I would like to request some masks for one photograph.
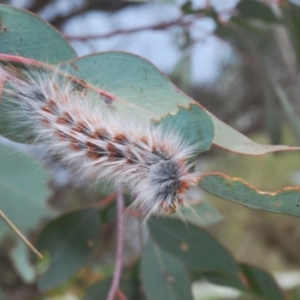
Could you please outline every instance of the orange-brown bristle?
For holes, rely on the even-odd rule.
[[[55,132],[55,133],[61,141],[65,141],[68,140],[69,136],[69,135],[64,132],[63,130],[57,129]]]
[[[103,128],[99,129],[95,132],[95,134],[97,137],[98,138],[101,140],[111,140],[112,138],[112,136]]]
[[[56,119],[56,123],[60,125],[69,125],[68,122],[68,120],[63,117],[59,117]]]
[[[57,115],[60,113],[59,109],[55,102],[51,99],[49,99],[46,104],[47,105],[49,110],[52,114]]]
[[[45,106],[41,107],[41,109],[44,113],[45,112],[49,114],[52,114],[52,111],[50,110],[48,106]]]
[[[63,118],[67,121],[65,122],[69,125],[73,125],[74,124],[74,120],[70,114],[71,113],[65,112],[63,112]]]
[[[190,188],[190,185],[188,181],[182,181],[178,190],[178,193],[183,193],[185,190]]]
[[[95,160],[100,158],[104,155],[100,152],[104,150],[102,149],[101,149],[94,143],[90,141],[87,141],[86,144],[88,150],[87,151],[87,155],[90,159]]]
[[[128,138],[123,134],[117,134],[114,139],[116,143],[123,145],[128,144],[129,142]]]
[[[141,137],[141,142],[145,144],[149,143],[148,142],[146,137],[144,136]]]
[[[72,129],[74,130],[85,135],[89,135],[91,134],[91,130],[89,129],[88,125],[83,122],[78,122],[74,128]]]
[[[110,143],[108,143],[107,147],[108,155],[109,157],[114,158],[124,158],[124,156],[118,149],[114,144]]]
[[[131,150],[127,149],[126,153],[127,163],[131,164],[136,162],[138,160],[137,156],[133,153],[132,152]]]
[[[41,122],[44,126],[48,127],[50,124],[49,120],[46,118],[41,118]]]
[[[70,144],[70,148],[75,151],[87,150],[85,149],[87,148],[86,144],[81,141],[80,141],[72,136],[69,138]]]

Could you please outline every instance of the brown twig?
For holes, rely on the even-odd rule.
[[[124,235],[124,200],[122,190],[119,186],[117,192],[117,218],[118,216],[117,229],[118,233],[117,234],[117,244],[116,261],[114,273],[112,282],[107,300],[114,300],[115,296],[116,296],[119,289],[119,285],[120,281],[122,267],[123,261],[123,257]]]
[[[4,211],[0,210],[0,216],[7,224],[15,233],[30,249],[32,251],[41,259],[43,258],[43,257],[39,251],[32,245],[18,229],[8,218],[3,212]]]
[[[120,300],[129,300],[127,298],[121,290],[118,290],[116,294],[119,299]]]
[[[163,30],[177,25],[184,26],[189,26],[193,23],[196,18],[191,19],[187,19],[182,17],[180,17],[175,19],[171,21],[157,24],[151,25],[142,26],[129,29],[121,29],[106,33],[102,34],[84,35],[85,36],[73,35],[75,36],[70,35],[64,36],[69,40],[75,40],[84,41],[92,39],[96,39],[107,38],[122,34],[129,34],[147,30]]]
[[[64,15],[57,14],[54,18],[50,19],[49,22],[55,27],[59,28],[64,22],[77,16],[92,11],[99,11],[108,12],[112,14],[113,13],[117,12],[122,9],[129,6],[135,6],[144,4],[141,2],[134,2],[118,0],[103,0],[99,1],[82,1],[84,2],[82,6],[73,10],[71,10],[68,14]]]

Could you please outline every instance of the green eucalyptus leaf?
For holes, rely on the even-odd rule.
[[[153,120],[162,122],[167,127],[175,131],[179,131],[183,137],[189,142],[199,144],[199,152],[209,149],[213,136],[213,126],[210,118],[202,107],[195,104],[189,105],[194,102],[178,89],[148,61],[132,54],[116,52],[110,52],[83,57],[71,62],[65,66],[65,70],[76,77],[88,83],[90,88],[94,88],[95,92],[99,87],[98,94],[91,95],[92,101],[96,102],[99,107],[115,113],[127,119],[134,119],[141,123],[148,123]],[[101,90],[114,96],[108,103],[107,98],[100,98]]]
[[[227,278],[232,282],[234,282],[236,287],[240,288],[244,288],[244,287],[239,277],[240,275],[240,271],[238,266],[232,256],[223,246],[203,229],[188,222],[187,224],[179,220],[171,218],[164,218],[156,219],[152,218],[148,223],[151,237],[159,246],[182,261],[189,269],[206,274],[214,273],[220,276]]]
[[[212,140],[214,133],[213,125],[211,120],[207,113],[199,106],[193,103],[188,109],[180,107],[178,111],[174,116],[169,114],[165,117],[158,123],[168,130],[168,128],[172,129],[177,132],[191,145],[196,145],[195,147],[196,153],[200,153],[208,150],[211,146]]]
[[[199,186],[212,193],[222,198],[230,200],[246,206],[253,209],[261,209],[277,213],[282,213],[300,217],[300,191],[299,187],[290,187],[274,192],[266,192],[260,191],[251,186],[239,178],[233,178],[220,173],[209,173],[202,176],[199,181]]]
[[[83,300],[89,300],[102,299],[106,299],[109,293],[109,292],[112,282],[111,278],[108,278],[106,279],[96,283],[89,287],[89,288],[84,296]]]
[[[99,212],[95,209],[82,209],[80,210],[74,211],[61,216],[48,223],[39,236],[36,244],[37,250],[50,254],[50,263],[49,267],[38,279],[38,286],[41,291],[47,291],[57,286],[62,283],[68,278],[74,274],[82,267],[85,265],[93,252],[99,239],[100,225]]]
[[[46,186],[46,183],[48,179],[48,172],[38,163],[28,156],[21,154],[6,146],[0,145],[0,208],[14,224],[24,232],[36,229],[36,228],[42,219],[52,216],[53,214],[46,205],[46,200],[50,194],[50,192]],[[6,233],[12,233],[11,231],[3,221],[1,221],[0,230],[0,240]]]
[[[66,72],[86,82],[89,88],[95,91],[93,100],[101,107],[118,112],[122,116],[133,116],[142,122],[149,122],[150,119],[158,120],[163,116],[170,113],[175,114],[178,110],[178,106],[188,107],[192,100],[186,96],[172,85],[170,81],[164,76],[148,61],[132,54],[120,52],[108,52],[86,56],[66,63],[63,68]],[[112,94],[112,99],[101,98],[101,91]]]
[[[141,264],[141,275],[146,296],[148,300],[158,300],[156,299],[172,300],[179,299],[192,300],[193,298],[191,291],[191,284],[183,264],[177,259],[160,248],[155,243],[153,240],[149,239],[142,257]]]
[[[6,5],[0,4],[0,53],[23,56],[29,58],[54,64],[75,58],[76,54],[74,50],[61,34],[53,27],[37,16],[25,10]]]
[[[212,115],[212,120],[214,124],[214,130],[215,134],[214,138],[213,143],[221,148],[237,153],[248,155],[262,155],[274,152],[283,151],[300,150],[300,147],[293,147],[286,145],[263,145],[255,142],[218,119]]]
[[[267,272],[257,267],[250,265],[242,263],[240,267],[243,273],[243,276],[249,291],[267,300],[285,300],[284,296],[278,285],[272,276]]]
[[[34,268],[34,267],[30,261],[30,257],[29,253],[30,251],[27,247],[23,242],[19,240],[12,250],[9,253],[10,258],[16,270],[23,280],[24,282],[28,283],[32,283],[35,281],[36,277],[36,272]]]

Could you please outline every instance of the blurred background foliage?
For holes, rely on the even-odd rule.
[[[80,0],[72,1],[52,0],[8,1],[0,2],[25,8],[39,15],[65,34],[80,55],[105,50],[126,50],[145,56],[169,76],[176,85],[226,123],[262,143],[283,143],[300,145],[299,115],[300,79],[299,75],[300,57],[300,1],[276,0],[246,0],[236,1],[222,0],[191,1],[161,0],[156,2],[109,0]],[[235,204],[226,202],[204,193],[200,196],[212,202],[224,216],[223,220],[209,229],[232,252],[237,260],[257,265],[277,274],[282,287],[287,289],[285,295],[287,299],[300,299],[300,261],[299,257],[300,239],[300,227],[298,218],[251,210]],[[199,168],[203,171],[222,171],[229,175],[241,177],[262,190],[274,191],[280,187],[300,184],[300,166],[299,153],[282,153],[258,157],[246,157],[226,153],[219,149],[214,149],[199,159]],[[108,224],[101,234],[107,246],[97,265],[90,269],[83,269],[76,278],[69,280],[63,287],[48,294],[44,299],[60,299],[62,294],[77,295],[80,289],[102,278],[112,270],[102,267],[101,260],[110,261],[114,260],[114,249],[111,237],[115,231],[113,224]],[[36,284],[27,284],[10,261],[7,240],[0,249],[1,286],[13,300],[33,299],[37,294]],[[53,181],[51,186],[52,194],[50,201],[52,206],[61,211],[75,207],[87,201],[95,202],[102,194],[91,194],[89,188],[73,185],[72,180],[62,183]],[[207,295],[207,299],[250,299],[230,291],[221,291],[219,295],[213,292]],[[204,299],[205,292],[203,286],[195,285],[194,289],[195,299]],[[112,208],[102,218],[112,218]],[[286,281],[284,275],[288,275],[287,271],[295,271]],[[135,259],[128,255],[128,265],[132,264]],[[127,275],[132,280],[138,280],[131,274]]]

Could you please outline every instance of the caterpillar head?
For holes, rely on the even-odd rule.
[[[152,167],[151,177],[152,185],[154,191],[154,200],[156,204],[157,211],[163,214],[171,214],[177,211],[178,204],[184,205],[184,194],[185,190],[190,188],[191,185],[195,185],[197,182],[197,177],[195,173],[190,173],[187,165],[185,161],[179,161],[175,159],[169,159],[160,162]]]

